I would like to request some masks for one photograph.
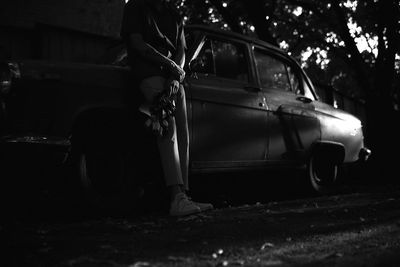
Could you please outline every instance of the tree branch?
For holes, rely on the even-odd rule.
[[[330,24],[331,26],[335,25],[335,28],[344,42],[349,55],[351,56],[350,62],[354,67],[355,72],[358,78],[357,79],[361,86],[367,91],[371,91],[372,89],[370,81],[370,77],[367,70],[366,64],[361,54],[358,49],[354,39],[351,35],[349,29],[347,25],[347,18],[344,11],[337,1],[332,1],[331,3],[333,12],[335,13],[337,19],[334,25],[332,21]]]
[[[248,14],[250,19],[254,26],[257,34],[260,39],[275,45],[279,44],[278,43],[275,37],[271,33],[269,29],[270,24],[270,20],[267,20],[266,17],[267,16],[271,17],[274,13],[275,7],[273,4],[272,8],[267,9],[265,5],[265,1],[261,0],[252,0],[254,1],[243,0],[244,6]]]

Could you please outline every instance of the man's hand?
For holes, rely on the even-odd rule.
[[[179,90],[180,82],[175,79],[168,79],[166,82],[165,88],[167,91],[167,95],[170,96],[177,94]]]
[[[183,81],[185,77],[185,71],[173,61],[171,61],[170,67],[171,75],[180,82],[184,82]]]
[[[185,77],[185,72],[176,62],[169,58],[165,56],[152,46],[144,41],[141,34],[130,34],[130,42],[131,48],[138,52],[141,55],[150,61],[163,66],[167,69],[174,78],[180,82],[184,82],[183,81]]]

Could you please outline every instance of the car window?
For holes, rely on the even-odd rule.
[[[301,93],[299,80],[296,75],[295,72],[291,66],[287,65],[286,64],[286,69],[288,74],[291,87],[291,91],[296,92],[294,93],[299,94]]]
[[[293,68],[283,61],[277,58],[270,55],[266,52],[259,49],[255,49],[254,51],[256,66],[259,75],[261,86],[262,88],[278,90],[287,91],[291,91],[296,93],[300,93],[299,86],[299,81],[293,70]]]
[[[249,78],[248,65],[245,50],[245,46],[241,44],[232,42],[213,39],[206,39],[204,44],[200,52],[197,57],[198,66],[195,70],[199,73],[202,73],[213,76],[229,79],[248,82]]]

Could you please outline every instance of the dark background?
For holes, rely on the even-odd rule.
[[[221,266],[219,248],[224,248],[226,256],[249,255],[261,247],[279,247],[279,243],[292,245],[292,237],[302,249],[303,242],[308,240],[316,246],[300,255],[311,255],[322,248],[322,259],[332,263],[353,249],[355,258],[364,259],[359,265],[345,264],[339,266],[397,266],[399,261],[387,256],[388,251],[398,256],[398,195],[399,112],[400,68],[400,2],[393,0],[345,0],[312,1],[308,0],[171,0],[179,9],[186,24],[205,24],[253,36],[281,47],[298,60],[304,67],[314,83],[319,95],[334,105],[359,117],[363,122],[367,145],[373,152],[368,164],[351,175],[356,183],[348,185],[346,192],[358,194],[342,197],[308,199],[310,194],[293,181],[297,173],[275,172],[262,173],[217,175],[205,177],[199,175],[191,176],[196,200],[211,201],[218,208],[239,206],[236,210],[218,209],[210,215],[179,222],[160,216],[134,217],[134,213],[111,219],[103,214],[87,213],[73,191],[63,191],[63,195],[57,195],[60,191],[48,192],[49,188],[64,187],[59,182],[60,169],[44,167],[34,174],[30,170],[38,169],[34,161],[27,165],[6,166],[14,171],[16,191],[10,191],[2,180],[2,190],[8,194],[1,197],[2,215],[6,217],[0,224],[0,249],[14,259],[15,265],[54,266],[61,262],[66,266],[116,266],[110,260],[133,263],[140,260],[158,257],[164,260],[167,255],[178,255],[183,251],[210,265]],[[31,59],[94,63],[104,63],[106,52],[120,44],[119,29],[125,0],[1,0],[0,5],[0,59]],[[354,232],[356,246],[350,243],[345,248],[341,242],[333,249],[331,234],[341,231],[346,238],[349,230]],[[153,195],[147,195],[144,212],[160,208],[158,191],[153,191]],[[390,231],[376,234],[381,240],[368,240],[375,225],[385,225],[390,223]],[[360,51],[357,47],[358,40],[370,41],[365,50]],[[322,233],[327,237],[323,247],[312,238],[320,238]],[[265,202],[269,205],[240,206],[245,203]],[[23,153],[24,158],[34,158],[35,154]],[[238,249],[229,254],[229,244]],[[161,209],[165,216],[168,201]],[[321,210],[325,202],[334,203]],[[321,266],[322,260],[311,266]],[[176,263],[177,256],[169,264]],[[210,242],[205,246],[201,240]]]

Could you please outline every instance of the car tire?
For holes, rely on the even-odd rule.
[[[313,190],[320,194],[327,194],[335,192],[337,190],[338,182],[338,176],[339,164],[329,158],[317,153],[312,155],[309,160],[307,168],[307,176]]]
[[[107,111],[97,112],[81,115],[75,124],[71,137],[71,151],[69,159],[72,164],[75,185],[79,187],[83,200],[91,209],[109,212],[136,213],[148,209],[157,208],[156,202],[162,194],[153,193],[154,189],[158,190],[163,185],[161,165],[156,139],[142,128],[136,126],[145,124],[141,114],[129,114]]]

